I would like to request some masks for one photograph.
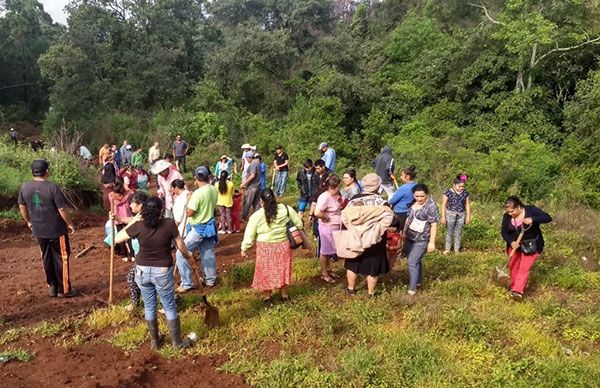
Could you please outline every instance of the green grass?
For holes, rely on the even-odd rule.
[[[0,218],[10,219],[15,220],[21,220],[21,216],[19,210],[16,208],[11,208],[4,210],[0,210]]]
[[[0,363],[5,363],[14,360],[22,362],[27,362],[31,360],[33,356],[30,352],[25,349],[19,348],[11,348],[0,352]]]

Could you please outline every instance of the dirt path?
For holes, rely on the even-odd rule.
[[[76,234],[71,237],[72,255],[70,271],[73,285],[80,295],[70,299],[48,298],[38,244],[23,223],[4,220],[0,223],[0,280],[6,287],[0,295],[0,315],[7,326],[28,326],[43,321],[57,321],[87,313],[96,307],[105,306],[100,300],[107,300],[108,293],[109,248],[103,245],[105,218],[90,214],[79,214]],[[166,360],[145,346],[139,351],[130,354],[106,344],[92,341],[70,349],[55,347],[53,340],[37,340],[24,346],[34,352],[35,356],[29,363],[11,362],[0,366],[0,380],[3,386],[19,387],[47,383],[72,386],[183,386],[187,385],[204,386],[245,386],[241,377],[218,372],[215,367],[226,361],[221,357],[189,357],[179,360]],[[242,260],[239,256],[240,234],[222,236],[217,251],[219,272]],[[127,299],[128,293],[125,276],[131,265],[117,258],[115,262],[115,284],[114,293],[116,301]],[[75,254],[93,243],[97,247],[79,259],[74,259]]]

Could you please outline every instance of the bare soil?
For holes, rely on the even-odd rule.
[[[0,381],[4,387],[28,387],[44,383],[79,387],[144,386],[246,386],[242,377],[221,372],[215,369],[226,361],[226,356],[218,357],[187,356],[180,359],[169,360],[150,350],[147,343],[139,351],[128,353],[113,347],[100,340],[92,340],[69,349],[57,346],[53,338],[44,339],[36,335],[35,340],[21,341],[0,347],[0,351],[13,347],[22,347],[34,353],[33,360],[24,363],[13,361],[0,365]],[[73,285],[79,294],[75,297],[67,299],[48,297],[38,244],[22,221],[0,220],[0,279],[5,288],[0,294],[0,316],[4,322],[4,327],[32,326],[41,321],[59,322],[65,319],[84,316],[95,308],[102,307],[108,298],[108,278],[110,251],[103,243],[105,218],[91,213],[79,213],[75,218],[77,232],[70,237],[71,245],[70,273]],[[222,235],[217,250],[217,259],[220,272],[243,260],[238,256],[242,234]],[[115,257],[115,278],[114,297],[117,302],[128,298],[126,275],[132,264],[123,262],[120,257]],[[76,254],[92,244],[96,247],[80,258],[75,259]]]

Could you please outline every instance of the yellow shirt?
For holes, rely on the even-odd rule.
[[[222,194],[219,190],[219,183],[218,180],[215,184],[218,193],[217,202],[217,206],[223,206],[228,208],[233,206],[233,198],[234,186],[233,182],[229,181],[225,182],[227,183],[227,190],[225,194]]]
[[[246,251],[253,245],[254,241],[274,243],[282,242],[287,240],[287,223],[290,219],[298,229],[303,229],[303,223],[294,209],[288,206],[289,218],[286,209],[286,205],[282,204],[277,204],[277,213],[270,226],[267,224],[265,214],[264,207],[253,213],[247,223],[241,247],[242,250]]]

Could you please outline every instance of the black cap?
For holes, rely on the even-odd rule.
[[[38,159],[33,161],[31,166],[32,174],[35,176],[41,176],[45,175],[48,170],[49,166],[48,162],[46,160],[42,159]]]

